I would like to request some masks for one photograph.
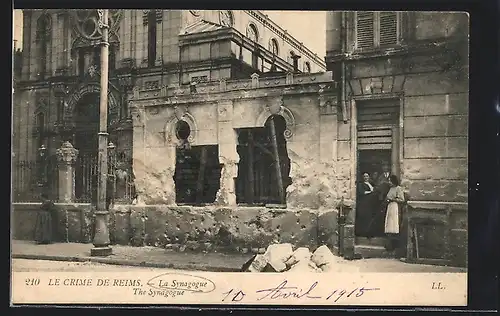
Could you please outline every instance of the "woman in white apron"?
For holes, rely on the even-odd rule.
[[[387,206],[387,210],[385,220],[385,233],[387,236],[387,244],[386,249],[389,251],[394,251],[398,247],[397,242],[399,240],[400,226],[400,211],[401,205],[405,200],[403,188],[399,185],[399,181],[396,175],[390,175],[390,182],[391,186],[386,198]]]

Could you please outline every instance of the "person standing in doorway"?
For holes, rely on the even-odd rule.
[[[378,176],[376,182],[376,184],[377,186],[385,183],[390,184],[390,177],[392,173],[391,173],[389,164],[387,162],[383,162],[381,167],[382,171]]]
[[[356,217],[355,232],[356,236],[369,238],[374,237],[377,235],[373,225],[374,221],[374,218],[377,214],[375,206],[377,205],[377,200],[378,198],[376,194],[373,195],[374,187],[370,180],[370,176],[366,171],[362,176],[362,181],[358,183],[357,188]]]
[[[387,208],[385,219],[385,223],[384,230],[387,237],[386,249],[391,252],[397,249],[398,245],[400,229],[400,210],[405,199],[404,191],[403,190],[399,183],[399,179],[394,175],[390,175],[390,184],[391,186],[386,196]]]

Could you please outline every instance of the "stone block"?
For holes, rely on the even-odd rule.
[[[283,263],[287,261],[293,254],[293,249],[291,244],[287,243],[283,243],[279,244],[273,244],[269,245],[265,254],[264,255],[268,258],[268,262],[281,262]]]
[[[468,227],[467,210],[460,210],[452,209],[452,212],[450,218],[450,227],[453,229],[462,229],[467,230]]]
[[[463,229],[452,229],[450,236],[450,258],[454,265],[466,267],[467,265],[468,241],[467,230]]]
[[[218,133],[217,129],[205,129],[201,130],[198,130],[196,135],[197,135],[194,141],[194,144],[198,146],[205,145],[217,145],[218,143]]]
[[[457,93],[455,94],[449,94],[431,95],[407,97],[405,98],[404,107],[404,117],[435,115],[447,115],[449,114],[468,115],[468,93]]]
[[[260,272],[264,270],[268,263],[268,259],[266,255],[263,255],[257,254],[248,269],[249,272]]]
[[[131,246],[144,246],[145,242],[144,238],[146,233],[145,230],[144,217],[144,213],[139,209],[131,209],[130,218],[130,225],[131,229],[130,236],[131,236],[130,241]]]
[[[296,142],[319,142],[320,138],[320,129],[317,121],[313,123],[303,124],[299,124],[295,125],[293,132],[294,132],[293,137],[293,141]]]
[[[349,89],[353,95],[357,96],[358,95],[362,95],[363,93],[363,89],[360,83],[361,83],[360,81],[356,79],[357,80],[350,80],[349,84],[348,85]],[[352,67],[353,70],[358,67]]]
[[[67,212],[67,221],[68,237],[68,241],[71,242],[81,242],[83,237],[82,231],[83,233],[82,226],[82,211],[77,209],[68,209]]]
[[[318,219],[317,223],[318,227],[318,244],[324,244],[332,248],[338,246],[338,234],[337,236],[338,224],[337,220],[338,214],[338,210],[329,210],[329,211],[318,214]]]
[[[41,205],[32,206],[29,210],[26,204],[17,203],[13,205],[13,217],[12,238],[22,240],[34,240],[34,236],[37,214],[37,212]]]
[[[414,117],[407,117],[404,121],[404,138],[413,137],[449,136],[467,136],[468,130],[468,120],[466,116],[458,115],[448,116],[442,115],[444,116]]]
[[[330,140],[326,141],[323,141],[319,143],[320,156],[320,162],[323,163],[329,163],[337,160],[337,147],[336,140]]]
[[[233,116],[233,106],[232,101],[228,100],[230,101],[220,101],[219,100],[217,112],[218,110],[218,121],[221,122],[227,121],[231,121]]]
[[[374,76],[375,77],[384,76],[390,74],[392,69],[389,69],[385,59],[380,61],[364,62],[357,62],[355,67],[352,67],[352,74],[353,78]],[[357,93],[360,94],[362,93]]]
[[[264,111],[265,101],[261,99],[246,99],[242,100],[233,100],[233,128],[239,128],[256,127],[256,118],[259,117],[260,113]]]
[[[338,257],[335,256],[326,245],[322,245],[316,249],[312,255],[311,260],[316,266],[321,268],[321,266],[328,264],[333,264],[338,261]]]
[[[355,237],[345,237],[343,241],[343,246],[345,251],[348,252],[350,250],[354,249],[355,245]]]
[[[466,181],[447,181],[425,180],[408,180],[403,183],[403,186],[408,189],[412,200],[446,201],[453,202],[467,202],[468,196],[468,186]]]
[[[231,144],[233,145],[237,143],[237,134],[232,125],[231,122],[219,122],[218,127],[218,143],[222,145],[223,144]]]
[[[315,244],[317,236],[316,231],[316,217],[314,213],[307,211],[302,211],[298,212],[287,210],[269,210],[266,215],[261,217],[261,222],[265,230],[271,232],[277,241],[284,243],[291,243],[295,245],[306,245]]]
[[[404,140],[404,157],[407,158],[467,158],[468,148],[468,142],[466,137],[457,137],[449,138],[441,137],[435,137],[431,138],[409,138]]]
[[[451,36],[456,32],[460,32],[461,28],[460,23],[463,23],[462,19],[468,19],[468,17],[465,13],[459,12],[448,13],[440,12],[439,13],[433,12],[416,12],[415,17],[415,23],[419,26],[416,30],[415,35],[418,40],[439,39]]]
[[[468,84],[466,80],[456,80],[456,74],[452,72],[443,73],[437,72],[433,73],[417,74],[412,74],[407,76],[404,88],[405,90],[405,95],[410,96],[429,94],[463,93],[468,91]]]
[[[403,172],[405,180],[467,180],[468,166],[467,159],[440,159],[436,158],[434,159],[405,159],[403,163],[402,174]]]
[[[338,140],[350,140],[351,138],[351,125],[349,120],[347,123],[341,122],[338,123]]]
[[[312,254],[307,247],[300,247],[295,250],[292,255],[285,263],[286,265],[290,267],[302,261],[309,262],[311,259]]]
[[[351,142],[350,140],[344,141],[339,141],[341,140],[337,141],[337,159],[340,160],[347,160],[351,159]]]
[[[338,129],[337,125],[338,124],[338,119],[336,115],[322,115],[319,120],[320,126],[320,141],[331,140],[329,141],[337,139]]]
[[[281,272],[287,269],[287,267],[285,263],[281,261],[277,260],[270,260],[267,265],[264,269],[264,272]]]
[[[128,245],[130,241],[130,211],[115,211],[111,212],[114,218],[114,224],[113,239],[114,243],[122,245]]]

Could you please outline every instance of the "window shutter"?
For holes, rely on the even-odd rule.
[[[380,12],[380,46],[391,45],[397,44],[398,40],[397,23],[397,12]]]
[[[374,12],[357,12],[356,27],[356,39],[358,48],[368,48],[373,47],[374,41]]]

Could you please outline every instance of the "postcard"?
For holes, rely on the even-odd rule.
[[[252,305],[461,306],[467,305],[469,18],[464,12],[199,10],[135,9],[14,9],[13,59],[11,304],[214,304],[238,306]]]

